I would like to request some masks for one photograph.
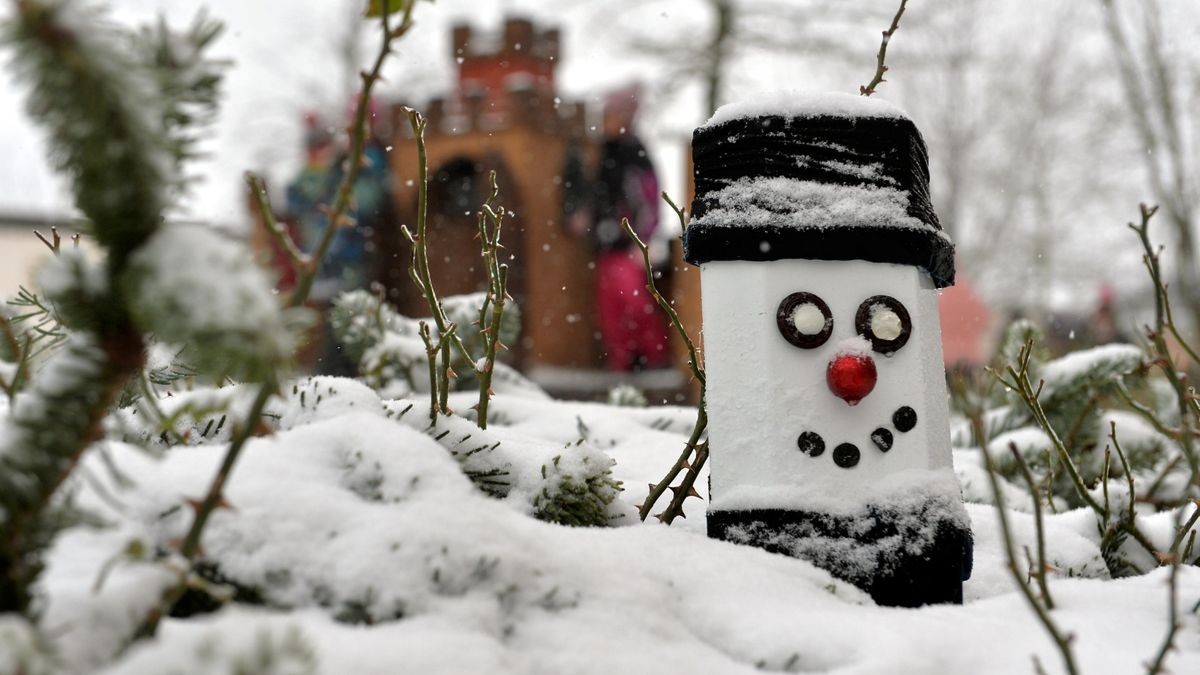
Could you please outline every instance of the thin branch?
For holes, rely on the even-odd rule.
[[[673,494],[671,502],[663,513],[659,515],[660,520],[669,525],[675,517],[686,517],[683,510],[684,501],[689,497],[701,497],[695,488],[695,483],[701,470],[709,457],[708,442],[707,440],[697,446],[694,458],[686,467],[686,473],[678,486],[669,487]]]
[[[428,254],[427,236],[428,170],[424,133],[427,121],[416,109],[406,108],[416,145],[418,158],[418,193],[415,235],[402,225],[401,232],[413,248],[409,275],[425,299],[440,337],[447,334],[449,322],[433,284]],[[448,384],[448,377],[451,346],[455,349],[467,363],[474,361],[458,334],[451,334],[450,340],[444,343],[441,349],[443,357],[439,370],[439,378]],[[439,394],[439,408],[443,414],[449,414],[447,385]],[[435,390],[438,385],[430,383]]]
[[[639,516],[644,521],[649,515],[658,499],[669,489],[675,490],[675,496],[666,510],[657,517],[669,525],[675,517],[683,514],[682,503],[689,496],[695,495],[694,484],[697,474],[708,458],[708,443],[699,443],[707,427],[706,394],[706,377],[697,349],[684,328],[675,310],[657,289],[647,246],[638,236],[627,219],[622,219],[622,227],[642,253],[647,279],[646,289],[667,314],[674,329],[686,345],[689,355],[689,366],[701,387],[701,392],[696,421],[684,450],[663,479],[656,484],[650,484],[648,496],[639,507]],[[663,192],[662,197],[676,214],[682,226],[686,226],[686,214]],[[687,474],[679,487],[670,487],[680,472],[685,470]],[[689,462],[694,452],[696,457]]]
[[[290,233],[275,219],[265,184],[261,177],[251,172],[246,172],[244,176],[245,180],[252,192],[265,227],[286,255],[293,270],[298,273],[310,264],[310,258],[299,249]]]
[[[1169,556],[1171,568],[1168,577],[1168,627],[1161,646],[1152,663],[1148,665],[1147,675],[1158,675],[1165,672],[1165,663],[1168,653],[1174,649],[1174,639],[1180,627],[1178,604],[1179,603],[1177,583],[1177,578],[1180,565],[1180,558],[1176,550],[1178,542],[1175,543]],[[1200,514],[1200,506],[1195,512]]]
[[[1028,465],[1015,444],[1010,442],[1009,448],[1029,489],[1033,502],[1036,533],[1036,542],[1037,558],[1033,573],[1047,609],[1052,611],[1055,606],[1049,591],[1046,579],[1046,573],[1049,568],[1046,559],[1045,535],[1040,495],[1036,483]]]
[[[1168,426],[1159,419],[1157,413],[1146,405],[1136,400],[1123,382],[1118,381],[1114,383],[1114,389],[1126,405],[1153,426],[1155,430],[1167,437],[1178,440],[1181,431]]]
[[[424,344],[425,348],[429,372],[430,390],[430,419],[431,425],[436,423],[439,406],[437,367],[437,355],[444,341],[444,334],[438,342],[433,342],[428,323],[422,320],[419,324],[419,334]]]
[[[1122,465],[1122,469],[1126,480],[1129,493],[1127,512],[1126,516],[1129,522],[1133,522],[1136,516],[1135,504],[1136,498],[1136,489],[1131,466],[1121,446],[1116,433],[1116,425],[1115,421],[1110,421],[1110,438],[1112,446],[1115,450]],[[1104,479],[1107,483],[1107,474]]]
[[[1192,529],[1200,518],[1200,500],[1192,500],[1192,504],[1194,508],[1192,513],[1187,520],[1177,527],[1176,534],[1171,546],[1170,555],[1175,556],[1179,556],[1179,548],[1182,544],[1189,534],[1193,534]]]
[[[247,442],[259,428],[261,415],[268,401],[278,388],[273,384],[264,384],[260,389],[245,418],[237,430],[217,472],[213,479],[203,500],[193,504],[194,517],[181,546],[180,554],[190,567],[201,552],[200,544],[203,531],[212,512],[220,505],[224,505],[223,488],[231,475],[242,450]],[[148,614],[137,633],[138,637],[151,637],[155,634],[162,615],[168,612],[183,595],[187,588],[190,571],[184,573],[180,581],[166,592],[162,602]]]
[[[646,287],[658,304],[668,316],[675,331],[683,341],[688,351],[689,357],[689,367],[693,374],[703,387],[706,383],[704,371],[696,347],[684,328],[676,311],[657,289],[654,278],[647,245],[640,238],[632,228],[627,219],[622,219],[622,226],[642,253],[647,279]],[[682,225],[686,225],[686,217],[684,211],[673,202],[665,192],[661,195],[676,214]]]
[[[47,246],[54,255],[58,255],[61,251],[61,238],[55,226],[51,226],[52,240],[48,240],[40,231],[34,230],[35,235],[43,244]]]
[[[880,48],[877,54],[877,68],[873,78],[866,86],[860,86],[860,95],[868,97],[874,93],[877,86],[885,81],[884,76],[888,69],[885,62],[887,48],[891,38],[898,28],[908,0],[901,0],[898,10],[893,19],[889,28],[883,32]]]
[[[1001,536],[1008,562],[1006,566],[1019,590],[1046,630],[1059,650],[1065,669],[1069,675],[1078,675],[1071,644],[1072,636],[1068,634],[1063,634],[1051,617],[1049,609],[1038,600],[1018,570],[1018,561],[1002,492],[997,477],[997,471],[988,452],[984,448],[981,452],[993,494],[1000,526]]]
[[[1200,484],[1200,459],[1197,455],[1189,427],[1189,419],[1200,419],[1197,409],[1191,404],[1190,388],[1184,379],[1166,342],[1164,333],[1166,329],[1173,333],[1181,345],[1186,345],[1174,328],[1174,322],[1171,316],[1170,303],[1162,277],[1158,255],[1149,237],[1149,224],[1159,207],[1139,204],[1140,224],[1129,223],[1128,227],[1136,233],[1143,246],[1144,254],[1143,258],[1155,289],[1155,327],[1147,333],[1157,357],[1155,361],[1174,390],[1178,403],[1181,429],[1178,438],[1183,457],[1187,461],[1190,472],[1189,484],[1194,487]],[[1189,354],[1196,353],[1191,348],[1187,347]]]
[[[346,214],[350,206],[357,180],[363,161],[367,137],[367,118],[370,107],[369,103],[372,89],[381,77],[383,66],[387,58],[391,54],[393,41],[404,36],[412,26],[412,14],[417,0],[407,0],[399,27],[392,29],[389,24],[389,6],[399,0],[383,0],[384,6],[381,18],[383,41],[370,71],[361,74],[362,85],[357,101],[357,107],[351,129],[351,148],[345,169],[346,173],[337,190],[334,204],[330,212],[327,224],[307,263],[300,268],[295,289],[287,302],[287,307],[298,307],[306,301],[320,267],[332,243],[337,230],[348,223]]]
[[[479,399],[476,409],[478,427],[486,430],[489,404],[492,395],[491,384],[497,349],[501,346],[500,335],[504,309],[508,298],[507,291],[508,266],[499,263],[500,236],[503,224],[504,207],[493,208],[493,203],[498,197],[497,173],[493,170],[490,174],[491,193],[480,211],[478,225],[482,256],[488,280],[488,291],[480,313],[480,331],[484,348],[483,367],[476,366],[479,383]],[[489,221],[492,225],[490,232],[488,226]]]

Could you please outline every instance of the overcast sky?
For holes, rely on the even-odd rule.
[[[109,3],[115,20],[131,25],[150,20],[163,11],[172,24],[185,25],[201,6],[228,25],[216,51],[234,63],[227,73],[223,111],[205,147],[211,156],[196,168],[201,177],[181,215],[236,226],[246,222],[241,176],[247,168],[265,173],[277,189],[299,167],[301,115],[314,107],[340,116],[346,109],[345,80],[336,42],[362,0],[115,0]],[[707,0],[440,0],[417,6],[417,28],[404,39],[386,71],[379,98],[423,105],[431,95],[448,92],[454,82],[448,35],[451,24],[467,20],[478,30],[496,30],[505,14],[531,17],[541,26],[557,25],[563,32],[563,56],[557,77],[563,98],[599,101],[605,92],[636,78],[661,84],[681,60],[657,60],[629,51],[628,34],[639,31],[654,43],[701,43],[711,28]],[[766,89],[795,88],[855,92],[873,73],[880,32],[896,9],[895,0],[743,0],[746,7],[777,7],[760,28],[787,48],[773,52],[750,48],[735,55],[726,85],[727,98],[733,101]],[[1054,227],[1061,242],[1055,262],[1068,297],[1102,279],[1134,284],[1140,277],[1138,256],[1121,226],[1141,199],[1153,199],[1137,171],[1146,153],[1134,144],[1105,160],[1091,155],[1082,141],[1080,152],[1055,164],[1070,185],[1086,186],[1097,176],[1116,176],[1117,190],[1097,187],[1094,194],[1052,196],[1059,207],[1051,225],[1030,220],[1007,229]],[[1008,62],[1010,50],[1033,50],[1038,44],[1061,45],[1097,66],[1065,115],[1097,109],[1091,97],[1119,86],[1115,69],[1103,65],[1108,55],[1095,0],[1003,0],[969,3],[990,12],[968,46],[972,52],[994,48],[985,94],[1011,96],[989,114],[998,122],[1016,120],[1036,82],[1019,78],[1022,65]],[[70,204],[61,183],[47,167],[40,132],[23,113],[23,92],[12,81],[7,68],[0,68],[0,211],[67,212]],[[918,74],[920,60],[955,36],[919,26],[937,11],[960,4],[954,0],[913,1],[887,55],[893,70],[877,95],[907,107],[932,143],[936,198],[944,187],[935,118],[942,103],[934,76]],[[642,127],[666,190],[681,195],[691,129],[704,121],[701,90],[693,84],[669,92],[651,87],[643,104]],[[1177,54],[1191,55],[1200,23],[1200,1],[1164,0],[1168,36]],[[986,284],[995,297],[1025,287],[1003,256],[1031,254],[1010,252],[1011,241],[995,247],[998,273]],[[838,26],[815,25],[809,38],[795,33],[797,25],[813,26],[812,16],[823,11],[851,17]],[[1053,8],[1076,7],[1081,20],[1062,31],[1046,22]],[[1007,196],[980,173],[972,200],[1003,201]],[[808,6],[800,23],[772,20],[777,14]],[[368,60],[376,36],[369,32],[362,60]],[[0,17],[11,11],[8,2],[0,2]],[[963,236],[959,243],[971,247],[971,237]],[[988,234],[975,227],[972,237]]]
[[[227,74],[223,112],[205,149],[212,155],[198,168],[202,179],[185,208],[186,215],[228,224],[243,221],[240,172],[249,169],[265,171],[277,182],[284,180],[299,162],[299,117],[311,107],[345,108],[338,100],[343,81],[335,40],[360,0],[294,0],[284,1],[210,0],[204,3],[211,15],[225,22],[227,29],[216,51],[234,62]],[[596,27],[613,11],[631,11],[639,3],[629,2],[624,10],[612,10],[614,3],[579,0],[442,0],[417,6],[417,28],[405,39],[387,71],[388,83],[381,88],[382,99],[401,97],[416,104],[450,87],[453,63],[449,57],[448,28],[457,21],[468,21],[481,29],[494,29],[505,14],[518,14],[563,28],[565,52],[559,74],[560,88],[569,98],[595,97],[646,72],[648,60],[617,55],[611,45],[599,42]],[[41,134],[23,112],[23,92],[6,69],[0,72],[0,210],[61,212],[70,206],[64,190],[46,164]],[[655,138],[654,151],[669,189],[678,189],[682,173],[682,137],[701,120],[696,92],[684,93],[675,119],[656,118],[649,131]],[[117,0],[111,3],[113,17],[123,23],[140,23],[164,11],[172,24],[186,24],[200,3],[159,0]],[[697,4],[663,2],[653,17],[674,31],[679,20],[695,21],[695,17],[672,16],[673,5],[688,11]],[[676,143],[663,143],[666,137],[675,137]]]
[[[189,216],[226,223],[244,220],[240,195],[242,170],[266,171],[276,182],[283,181],[299,162],[300,116],[311,107],[342,110],[346,104],[338,102],[344,81],[337,54],[337,38],[362,0],[210,0],[200,3],[165,0],[115,0],[108,4],[116,21],[136,25],[164,12],[171,24],[184,25],[201,6],[228,27],[215,50],[234,62],[227,75],[222,113],[206,148],[212,157],[198,168],[203,180],[184,209]],[[615,25],[635,24],[651,35],[686,37],[708,31],[707,3],[694,0],[442,0],[417,6],[417,27],[404,39],[385,73],[389,81],[380,88],[381,99],[398,98],[421,105],[431,94],[446,92],[452,84],[453,63],[449,54],[449,26],[463,20],[482,30],[498,28],[504,15],[528,16],[544,26],[555,25],[563,29],[563,56],[558,75],[559,89],[565,98],[600,100],[604,92],[635,79],[660,78],[665,63],[630,53]],[[23,93],[6,70],[0,72],[0,210],[62,211],[69,205],[61,184],[46,166],[40,134],[23,112]],[[668,190],[681,190],[684,153],[692,128],[704,121],[699,88],[688,86],[665,97],[649,91],[643,129]],[[785,61],[759,55],[745,77],[732,78],[727,85],[731,93],[748,93],[760,87],[836,88],[854,92],[860,79],[868,80],[879,35],[876,26],[865,25],[847,37],[849,50],[861,52],[862,71],[854,81],[839,82],[828,72],[806,72],[803,83],[791,78]],[[891,15],[894,0],[853,0]],[[364,44],[364,64],[373,44]],[[10,10],[0,3],[0,16]]]

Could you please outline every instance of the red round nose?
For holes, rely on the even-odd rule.
[[[851,406],[855,405],[872,391],[877,381],[877,373],[875,363],[869,355],[861,354],[840,354],[829,362],[826,375],[827,383],[833,394],[844,400]]]

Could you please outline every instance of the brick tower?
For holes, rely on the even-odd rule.
[[[523,312],[522,341],[511,346],[515,363],[527,371],[539,367],[592,368],[600,365],[593,318],[591,256],[588,244],[564,231],[561,173],[569,150],[591,157],[596,149],[587,135],[584,104],[562,101],[555,95],[555,71],[559,56],[559,33],[557,29],[540,30],[526,19],[508,18],[499,34],[481,33],[464,24],[452,28],[452,55],[458,65],[457,86],[451,95],[419,107],[428,121],[425,134],[429,180],[428,243],[435,286],[441,296],[484,289],[484,276],[479,260],[475,213],[488,194],[488,173],[496,170],[503,205],[514,214],[507,218],[501,241],[511,255],[509,289]],[[415,141],[401,104],[392,108],[392,166],[401,223],[415,223],[417,155]],[[423,316],[429,312],[406,274],[410,251],[396,234],[393,264],[385,281],[390,298],[404,315]]]

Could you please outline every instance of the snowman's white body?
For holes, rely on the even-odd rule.
[[[708,261],[701,266],[702,298],[711,455],[711,511],[774,509],[851,514],[870,504],[888,503],[896,495],[958,493],[952,471],[937,294],[927,273],[915,266],[884,263],[787,259],[772,261]],[[877,382],[871,393],[853,406],[835,395],[825,381],[829,361],[859,335],[854,317],[863,301],[882,294],[896,299],[909,311],[912,332],[904,346],[890,355],[867,351],[876,364]],[[825,343],[813,349],[798,348],[784,338],[777,326],[777,311],[783,298],[800,291],[815,294],[828,305],[833,320],[832,333]],[[805,431],[817,432],[824,441],[826,451],[815,457],[798,450],[797,439]],[[845,469],[834,462],[832,450],[841,443],[852,443],[860,452],[858,464]],[[893,414],[904,405],[916,411],[916,426],[905,432],[893,427]],[[890,429],[895,441],[886,453],[870,440],[873,430]]]

